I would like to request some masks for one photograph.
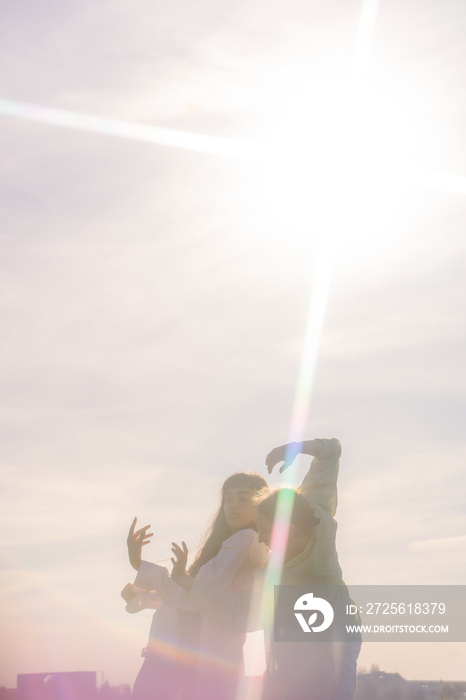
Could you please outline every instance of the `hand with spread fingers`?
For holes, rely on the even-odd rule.
[[[189,592],[193,582],[193,578],[186,573],[186,569],[188,553],[188,550],[185,542],[182,542],[182,547],[172,541],[172,551],[176,558],[171,558],[173,566],[171,577],[176,583]]]
[[[148,525],[136,531],[135,530],[137,518],[135,517],[131,525],[128,536],[127,541],[128,552],[129,560],[133,568],[137,571],[141,565],[142,547],[149,543],[153,533],[147,532],[151,526]]]

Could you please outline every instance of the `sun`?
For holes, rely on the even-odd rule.
[[[243,183],[246,206],[243,211],[251,220],[242,222],[247,229],[253,225],[261,244],[281,242],[284,247],[296,246],[304,255],[324,244],[347,261],[364,263],[365,256],[372,257],[397,244],[404,227],[395,225],[395,219],[403,216],[403,208],[411,188],[416,185],[417,167],[422,160],[423,149],[435,136],[425,126],[422,104],[413,100],[409,95],[396,93],[397,80],[367,87],[338,81],[332,73],[326,80],[324,75],[314,88],[306,83],[303,76],[287,89],[276,86],[276,93],[267,106],[260,132],[260,145]]]

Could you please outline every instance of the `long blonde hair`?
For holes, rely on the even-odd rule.
[[[211,525],[204,538],[204,542],[197,552],[195,559],[188,572],[190,576],[196,576],[200,568],[211,559],[217,555],[221,548],[223,542],[231,536],[231,531],[226,520],[224,510],[224,505],[225,493],[229,488],[240,487],[246,487],[258,495],[268,490],[268,485],[264,478],[258,473],[236,472],[228,478],[224,483],[221,490],[221,503],[218,511],[214,517]],[[249,527],[256,529],[255,525],[253,522]]]

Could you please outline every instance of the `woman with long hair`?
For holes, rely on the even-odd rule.
[[[133,700],[171,700],[182,690],[184,700],[234,700],[238,682],[243,674],[243,646],[246,635],[229,633],[203,618],[190,600],[187,592],[172,580],[166,568],[141,560],[142,547],[150,541],[150,525],[135,531],[136,519],[133,520],[128,538],[128,551],[131,564],[138,572],[134,585],[128,584],[121,593],[127,602],[126,610],[136,612],[144,608],[156,608],[151,628],[149,642],[144,652],[145,659],[133,689]],[[221,489],[221,503],[203,544],[187,573],[200,584],[218,586],[231,593],[244,593],[253,589],[255,572],[264,566],[268,555],[268,548],[258,541],[255,522],[255,499],[269,487],[260,474],[239,472],[227,478]],[[183,549],[187,558],[187,549],[183,542]]]

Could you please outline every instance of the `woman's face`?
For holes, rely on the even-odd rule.
[[[255,506],[253,500],[253,491],[245,487],[231,487],[226,490],[224,494],[223,504],[224,512],[227,523],[231,530],[232,534],[255,523]]]

